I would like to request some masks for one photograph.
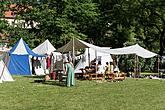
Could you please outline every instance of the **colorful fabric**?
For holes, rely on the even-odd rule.
[[[50,57],[47,57],[47,61],[46,59],[47,65],[47,69],[49,69],[51,65],[51,63],[50,59],[51,61]]]

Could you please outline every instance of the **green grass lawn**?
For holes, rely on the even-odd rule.
[[[155,73],[147,72],[142,72],[139,74],[144,75],[159,75],[159,73]]]
[[[76,86],[68,88],[69,87],[59,86],[57,82],[53,81],[47,82],[46,84],[38,83],[33,82],[38,78],[18,76],[14,76],[15,82],[7,82],[0,84],[0,110],[164,110],[165,108],[165,80],[137,79],[139,80],[128,78],[124,81],[118,82],[107,82],[99,83],[95,81],[82,81],[76,80]]]

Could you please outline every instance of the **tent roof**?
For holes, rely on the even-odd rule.
[[[74,44],[75,50],[81,49],[84,48],[88,48],[88,46],[87,46],[80,41],[81,40],[75,39],[74,40],[73,42],[73,40],[73,39],[70,41],[65,45],[58,49],[57,50],[61,52],[67,52],[72,51],[73,47],[73,43],[74,42]]]
[[[68,52],[73,50],[73,43],[74,45],[74,49],[77,50],[84,48],[91,48],[98,51],[106,53],[101,47],[93,45],[83,41],[76,38],[75,37],[73,41],[73,39],[65,45],[58,49],[57,50],[61,52]]]
[[[22,38],[20,38],[12,48],[9,52],[10,54],[21,55],[30,55],[39,57],[40,55],[37,54],[32,51]]]
[[[41,44],[32,50],[36,53],[42,55],[48,54],[49,55],[54,51],[56,50],[52,44],[50,43],[48,39]]]
[[[124,54],[135,54],[143,58],[150,58],[156,56],[157,54],[145,49],[137,44],[135,45],[134,45],[126,47],[113,49],[106,50],[106,52],[110,53],[111,54],[119,55]]]

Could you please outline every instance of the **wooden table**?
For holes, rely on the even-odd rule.
[[[104,76],[104,74],[92,73],[90,74],[89,75],[89,79],[92,80],[103,80]]]
[[[80,68],[80,69],[82,72],[82,79],[89,79],[89,74],[86,70],[85,68]]]

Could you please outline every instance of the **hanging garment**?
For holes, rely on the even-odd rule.
[[[51,65],[51,63],[50,59],[51,61],[50,57],[47,57],[46,61],[47,63],[47,69],[49,69]]]

